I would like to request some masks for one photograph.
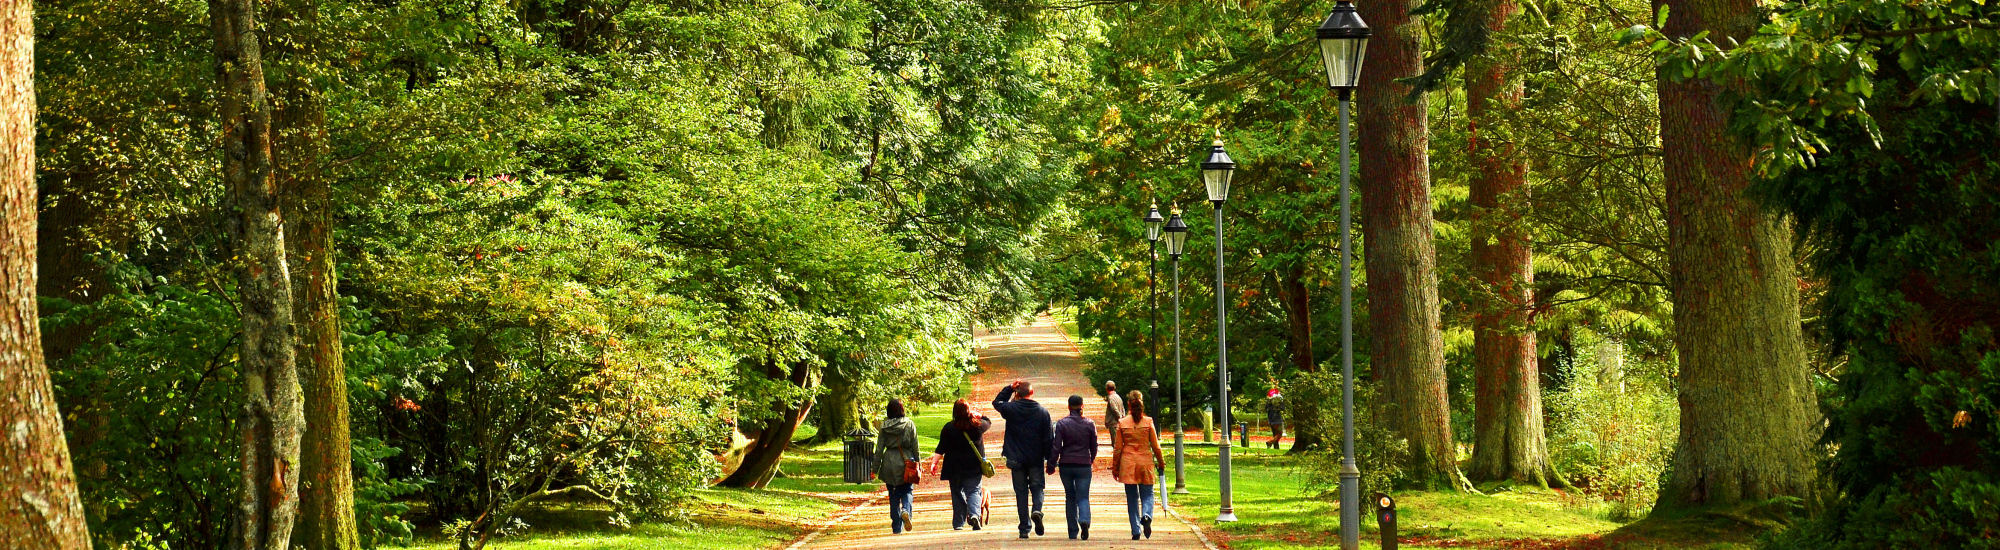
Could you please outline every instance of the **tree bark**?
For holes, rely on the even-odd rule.
[[[1289,357],[1298,372],[1317,372],[1317,365],[1313,350],[1310,295],[1305,280],[1304,265],[1295,265],[1284,270],[1279,276],[1279,294],[1284,303],[1288,332],[1287,336]],[[1289,399],[1288,422],[1295,443],[1287,452],[1293,454],[1319,449],[1325,440],[1319,429],[1319,422],[1313,421],[1321,414],[1318,401],[1313,399]]]
[[[1728,131],[1729,109],[1720,99],[1725,86],[1706,80],[1684,80],[1662,70],[1658,79],[1667,204],[1669,270],[1674,298],[1675,343],[1680,361],[1677,385],[1681,407],[1679,440],[1655,510],[1681,509],[1809,494],[1815,471],[1812,447],[1817,417],[1801,333],[1797,282],[1790,232],[1779,217],[1760,208],[1743,193],[1750,182],[1752,150]],[[1670,15],[1663,30],[1669,37],[1684,38],[1706,30],[1717,45],[1746,39],[1760,21],[1754,0],[1667,0]]]
[[[776,472],[783,455],[790,445],[793,436],[813,407],[813,401],[809,399],[796,403],[773,404],[773,412],[778,416],[753,434],[745,433],[755,439],[746,449],[741,463],[737,469],[718,482],[718,486],[740,488],[764,488]],[[775,364],[767,367],[767,376],[786,379],[796,386],[808,387],[812,380],[809,367],[802,365],[793,365],[789,369]]]
[[[1359,191],[1361,199],[1372,371],[1384,384],[1384,416],[1410,444],[1411,458],[1406,470],[1421,486],[1445,489],[1470,488],[1458,470],[1450,420],[1444,367],[1427,159],[1428,141],[1426,102],[1422,95],[1411,101],[1412,87],[1398,81],[1421,73],[1420,22],[1409,15],[1413,0],[1360,3],[1359,13],[1376,31],[1368,46],[1357,103],[1360,113],[1358,148],[1360,163]]]
[[[817,401],[815,407],[818,420],[818,431],[810,443],[815,444],[839,441],[842,434],[853,430],[858,426],[860,417],[856,406],[858,395],[855,382],[845,374],[845,370],[836,365],[829,365],[825,371],[824,384],[827,390]]]
[[[330,179],[323,165],[328,149],[324,95],[314,79],[320,32],[316,1],[293,0],[273,3],[272,63],[285,69],[274,81],[278,97],[274,104],[274,157],[287,225],[288,265],[299,266],[292,276],[295,319],[300,331],[295,353],[302,359],[304,426],[301,449],[299,508],[294,543],[310,550],[358,550],[358,531],[354,510],[349,407],[333,251],[330,242],[333,221]]]
[[[1469,61],[1465,68],[1469,125],[1469,149],[1476,169],[1470,182],[1470,199],[1473,206],[1472,270],[1485,291],[1473,317],[1475,388],[1474,450],[1468,473],[1471,479],[1485,481],[1509,480],[1543,486],[1564,484],[1551,465],[1544,431],[1535,336],[1532,325],[1533,277],[1530,239],[1522,222],[1528,192],[1525,162],[1515,154],[1513,144],[1493,130],[1502,111],[1519,106],[1523,84],[1510,73],[1514,70],[1509,54],[1496,48]],[[1519,8],[1512,0],[1493,1],[1483,23],[1496,34]]]
[[[238,357],[246,392],[241,454],[243,487],[238,497],[237,525],[230,545],[240,550],[287,550],[297,510],[298,472],[303,415],[296,362],[293,308],[282,217],[272,158],[271,106],[267,93],[254,1],[248,0],[210,0],[209,7],[216,59],[223,156],[222,172],[231,216],[228,226],[235,249],[237,286],[243,333]]]
[[[89,549],[91,545],[56,402],[43,354],[37,300],[37,208],[35,176],[35,113],[32,2],[13,0],[0,9],[0,141],[0,243],[0,421],[6,428],[0,435],[0,539],[10,547],[29,549]]]

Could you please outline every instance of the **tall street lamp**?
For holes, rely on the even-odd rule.
[[[1350,0],[1340,0],[1316,31],[1329,86],[1338,93],[1340,136],[1340,190],[1341,337],[1343,453],[1340,477],[1340,517],[1342,550],[1358,549],[1358,530],[1360,522],[1359,471],[1354,459],[1352,336],[1351,221],[1349,208],[1350,148],[1349,108],[1353,91],[1357,88],[1368,39],[1372,32],[1359,15]]]
[[[1159,386],[1158,377],[1159,369],[1157,353],[1158,348],[1156,275],[1158,254],[1157,250],[1165,220],[1154,201],[1143,219],[1146,230],[1146,237],[1149,244],[1148,296],[1149,300],[1149,323],[1151,335],[1147,349],[1152,369],[1152,379],[1149,387],[1148,404],[1153,407],[1152,412],[1156,414],[1159,410],[1158,390]]]
[[[1216,302],[1217,332],[1218,407],[1220,411],[1220,425],[1227,431],[1230,425],[1229,378],[1227,359],[1227,327],[1223,229],[1223,209],[1235,164],[1225,150],[1218,130],[1209,156],[1200,166],[1207,196],[1213,206],[1215,223],[1216,264],[1214,293]],[[1216,522],[1237,522],[1232,503],[1230,444],[1226,436],[1219,446],[1219,512]]]
[[[1175,477],[1174,494],[1188,494],[1183,475],[1184,463],[1184,430],[1181,399],[1182,373],[1181,369],[1182,353],[1180,314],[1180,276],[1179,263],[1187,237],[1188,227],[1182,218],[1180,209],[1176,207],[1164,228],[1166,246],[1173,272],[1174,360],[1174,388],[1176,400],[1173,408],[1175,419],[1174,427]]]

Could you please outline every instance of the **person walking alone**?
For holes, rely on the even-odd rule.
[[[1274,449],[1280,448],[1285,426],[1284,416],[1286,404],[1285,398],[1281,392],[1275,385],[1275,380],[1272,387],[1267,393],[1267,400],[1265,406],[1268,422],[1272,435],[1268,447]]]
[[[986,416],[973,414],[968,403],[959,399],[953,406],[953,420],[942,428],[934,453],[941,456],[939,478],[949,482],[952,501],[952,529],[957,530],[968,524],[974,530],[981,530],[981,486],[985,474],[981,464],[985,461],[983,437],[993,423]]]
[[[1140,392],[1132,391],[1124,398],[1130,415],[1123,419],[1113,437],[1112,471],[1115,479],[1125,485],[1129,521],[1133,540],[1139,540],[1143,534],[1148,539],[1152,533],[1152,512],[1154,500],[1153,486],[1163,471],[1164,462],[1154,422],[1146,413],[1146,405]]]
[[[1105,381],[1105,390],[1106,410],[1105,417],[1106,427],[1115,442],[1117,430],[1121,419],[1127,415],[1125,402],[1121,398],[1117,391],[1117,387],[1115,381]]]
[[[1048,411],[1030,397],[1034,394],[1032,384],[1026,381],[1016,381],[1001,389],[993,403],[994,408],[1007,421],[1003,439],[1003,456],[1010,471],[1019,518],[1020,538],[1026,539],[1031,529],[1037,536],[1044,535],[1043,510],[1046,477],[1044,472],[1053,438],[1053,428]]]
[[[913,527],[911,520],[915,479],[906,479],[907,464],[915,461],[918,455],[918,446],[915,423],[905,416],[905,407],[899,399],[890,399],[886,413],[887,417],[881,424],[877,442],[876,471],[878,478],[884,482],[888,491],[892,531],[899,534]]]
[[[1088,540],[1090,523],[1089,487],[1092,476],[1092,465],[1097,455],[1097,436],[1095,424],[1082,414],[1084,399],[1081,395],[1070,395],[1067,402],[1069,414],[1056,422],[1052,458],[1046,472],[1053,474],[1059,473],[1059,479],[1065,492],[1065,513],[1069,538]]]

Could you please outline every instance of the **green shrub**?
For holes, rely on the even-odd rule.
[[[1579,492],[1610,504],[1608,519],[1623,521],[1645,515],[1657,497],[1658,482],[1678,436],[1678,407],[1672,391],[1664,382],[1625,374],[1637,370],[1624,367],[1622,346],[1584,330],[1577,330],[1578,358],[1563,365],[1565,385],[1545,395],[1549,448],[1553,464]]]
[[[1340,481],[1342,421],[1340,403],[1340,374],[1323,369],[1319,372],[1298,374],[1285,388],[1289,399],[1305,399],[1327,404],[1317,418],[1291,419],[1294,424],[1313,423],[1318,432],[1329,435],[1324,449],[1304,453],[1298,462],[1304,482],[1301,487],[1309,493],[1322,494],[1337,493]],[[1410,459],[1408,443],[1377,418],[1374,409],[1366,405],[1375,402],[1376,389],[1372,383],[1357,383],[1355,387],[1355,461],[1361,472],[1362,494],[1392,488],[1405,481],[1401,467]]]

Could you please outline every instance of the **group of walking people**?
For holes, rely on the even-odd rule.
[[[1033,399],[1034,389],[1029,381],[1016,381],[1001,388],[991,405],[1006,421],[1001,451],[1015,491],[1019,538],[1045,535],[1043,504],[1047,476],[1056,475],[1064,490],[1064,512],[1069,538],[1089,540],[1091,523],[1089,489],[1098,455],[1098,425],[1083,414],[1084,397],[1075,394],[1067,398],[1068,415],[1052,422],[1049,410]],[[1125,489],[1129,528],[1133,540],[1152,537],[1154,486],[1165,471],[1157,430],[1139,391],[1119,397],[1114,384],[1107,383],[1107,426],[1111,435],[1110,473]],[[954,529],[982,529],[985,493],[981,480],[995,473],[984,451],[984,434],[993,425],[990,419],[974,412],[965,400],[954,403],[952,420],[943,427],[929,461],[933,473],[950,484]],[[898,534],[910,529],[918,451],[915,424],[907,418],[901,401],[891,400],[880,432],[876,457],[877,475],[888,487],[892,531]]]

